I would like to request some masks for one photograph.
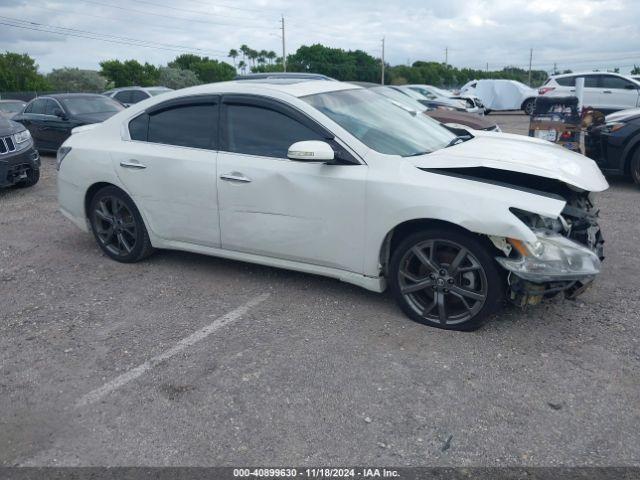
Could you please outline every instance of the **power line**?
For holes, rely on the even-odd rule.
[[[186,53],[184,52],[196,53],[191,49],[165,47],[157,45],[139,43],[135,43],[113,39],[96,37],[89,34],[77,34],[69,32],[64,32],[47,29],[39,28],[36,26],[30,26],[22,24],[9,23],[6,21],[0,21],[0,25],[10,26],[11,27],[46,33],[59,35],[67,37],[72,37],[96,40],[112,43],[131,46],[136,46],[154,49]]]
[[[0,18],[20,24],[34,25],[43,28],[47,28],[61,30],[64,32],[69,32],[86,35],[116,39],[122,41],[134,42],[137,44],[149,44],[166,47],[174,48],[191,51],[198,51],[205,52],[205,49],[174,44],[169,44],[129,37],[124,37],[111,34],[106,34],[71,28],[44,24],[37,22],[9,17],[0,15]],[[216,51],[220,53],[227,53],[222,51]],[[212,52],[215,50],[206,50]]]
[[[100,2],[93,0],[82,0],[83,2],[117,9],[142,14],[146,16],[150,15],[159,17],[168,18],[175,21],[176,19],[183,20],[211,25],[216,25],[246,28],[264,28],[269,29],[272,27],[266,27],[262,24],[248,24],[244,25],[216,22],[206,20],[182,18],[173,16],[160,14],[155,12],[133,9],[116,5]]]
[[[195,0],[191,0],[192,2],[208,6],[216,6],[229,9],[245,11],[254,12],[258,12],[262,13],[266,10],[272,10],[270,9],[261,9],[245,7],[230,6],[226,4],[212,4],[208,2]]]
[[[204,15],[218,17],[233,19],[238,20],[255,20],[255,18],[243,17],[239,17],[222,15],[215,13],[211,13],[200,10],[196,10],[180,8],[168,5],[160,4],[152,2],[145,0],[136,0],[136,3],[142,3],[154,6],[182,12],[193,13],[200,15]]]

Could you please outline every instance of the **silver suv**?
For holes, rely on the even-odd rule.
[[[116,100],[126,107],[139,102],[163,93],[172,91],[174,90],[163,86],[151,87],[143,87],[134,86],[130,87],[126,87],[113,89],[102,93],[105,95]]]
[[[583,105],[607,113],[636,107],[640,106],[640,82],[616,73],[604,72],[589,72],[585,73],[575,73],[551,76],[539,90],[539,95],[548,96],[568,96],[575,95],[576,78],[585,78]]]

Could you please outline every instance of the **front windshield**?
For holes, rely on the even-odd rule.
[[[428,109],[424,105],[412,98],[392,88],[383,86],[381,87],[377,87],[371,88],[371,90],[403,105],[415,111],[420,112],[427,110]]]
[[[0,102],[0,111],[1,111],[9,113],[16,113],[21,111],[25,105],[25,103],[21,102]]]
[[[346,90],[323,93],[302,97],[303,100],[320,111],[366,145],[379,153],[406,157],[429,153],[447,146],[457,139],[455,135],[439,124],[430,120],[424,115],[415,115],[403,108],[397,106],[381,96],[367,89]]]
[[[63,98],[62,101],[67,111],[72,115],[118,112],[124,109],[124,108],[121,104],[107,97],[101,96],[83,96],[81,97],[75,97]]]

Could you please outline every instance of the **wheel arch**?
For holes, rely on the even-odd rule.
[[[527,97],[522,103],[520,107],[520,110],[524,110],[527,102],[531,101],[535,102],[535,101],[537,97]]]
[[[379,259],[382,270],[382,275],[386,276],[390,260],[395,250],[402,241],[411,234],[430,228],[439,227],[457,231],[464,234],[473,236],[480,241],[490,251],[500,252],[486,236],[473,232],[457,224],[443,220],[430,218],[417,218],[404,221],[393,227],[385,236],[379,251]]]
[[[98,191],[106,187],[113,187],[117,188],[125,193],[120,186],[107,182],[96,182],[90,186],[87,190],[85,194],[84,201],[84,212],[87,219],[90,217],[89,212],[91,202]]]
[[[622,173],[626,175],[630,174],[631,162],[635,154],[639,151],[640,147],[640,133],[636,133],[630,140],[623,152],[622,169]]]

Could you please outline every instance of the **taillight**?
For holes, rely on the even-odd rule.
[[[556,89],[554,88],[556,87],[540,87],[538,91],[539,95],[543,95]]]

